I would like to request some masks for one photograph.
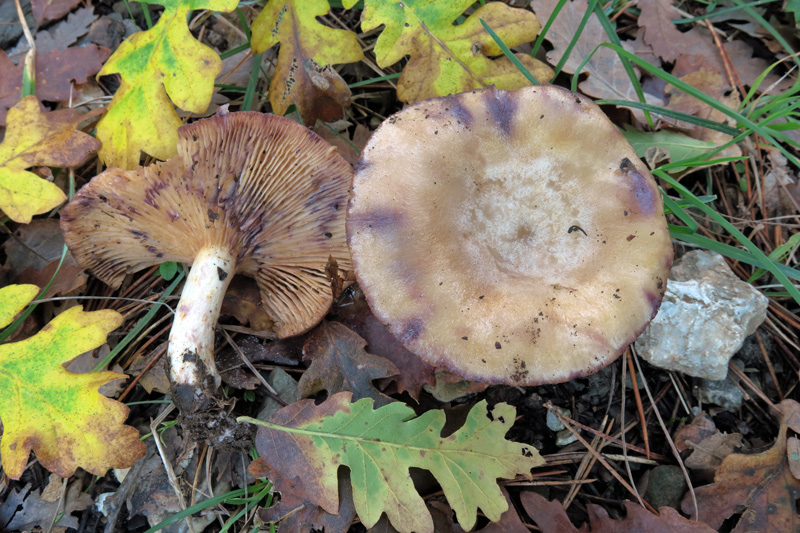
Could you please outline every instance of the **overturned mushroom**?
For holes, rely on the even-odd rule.
[[[184,415],[205,407],[219,383],[213,356],[215,327],[226,288],[236,272],[255,278],[259,286],[263,304],[275,323],[276,336],[286,337],[307,331],[321,319],[332,302],[331,286],[325,270],[331,256],[343,270],[351,269],[345,238],[344,215],[353,171],[335,149],[311,131],[286,118],[252,112],[221,114],[180,128],[177,157],[132,172],[110,168],[89,182],[61,212],[61,224],[68,246],[77,260],[110,286],[119,287],[125,275],[169,260],[192,264],[178,307],[170,336],[168,352],[174,400]]]
[[[596,105],[579,95],[554,86],[541,86],[506,92],[493,88],[415,103],[387,120],[372,136],[357,167],[348,212],[347,231],[356,277],[374,312],[409,349],[429,362],[476,381],[525,385],[560,382],[593,372],[612,361],[636,338],[658,310],[673,257],[657,185],[630,145]]]

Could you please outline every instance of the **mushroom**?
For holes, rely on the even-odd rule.
[[[638,336],[659,309],[673,254],[658,187],[628,142],[595,104],[578,94],[553,86],[536,86],[513,91],[487,89],[419,102],[388,118],[371,137],[356,168],[347,221],[347,234],[355,275],[373,311],[405,346],[428,362],[475,381],[527,385],[561,382],[594,372],[614,360]]]
[[[215,328],[226,288],[236,273],[256,278],[264,307],[274,320],[274,331],[279,338],[300,334],[320,321],[332,302],[331,282],[325,268],[332,257],[343,271],[352,268],[345,238],[345,211],[353,169],[331,145],[306,128],[284,117],[251,112],[218,114],[179,129],[178,155],[166,161],[132,171],[109,168],[83,187],[61,212],[61,224],[67,244],[77,261],[110,286],[119,287],[125,275],[167,261],[191,264],[170,334],[168,354],[174,401],[185,415],[207,406],[220,382],[213,358]]]

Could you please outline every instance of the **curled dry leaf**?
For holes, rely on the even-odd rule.
[[[278,60],[269,90],[269,97],[274,113],[283,115],[291,104],[296,104],[305,124],[312,127],[317,120],[330,121],[341,118],[343,106],[349,105],[350,93],[346,83],[330,65],[362,61],[363,53],[354,33],[321,25],[316,19],[330,13],[330,6],[326,0],[271,0],[252,24],[252,47],[255,53],[261,53],[280,42]]]
[[[695,489],[700,516],[694,517],[717,531],[724,521],[735,514],[743,513],[732,533],[742,533],[746,531],[773,532],[795,532],[800,526],[800,517],[797,512],[795,501],[800,498],[800,481],[791,472],[787,459],[787,426],[782,424],[776,443],[765,452],[751,455],[733,454],[727,456],[717,470],[713,483]],[[694,506],[691,497],[688,493],[684,498],[681,507],[686,514],[694,513]]]

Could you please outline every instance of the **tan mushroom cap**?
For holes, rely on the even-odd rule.
[[[593,372],[613,361],[639,334],[658,311],[672,260],[672,248],[657,185],[630,145],[596,105],[581,95],[553,86],[540,86],[511,91],[488,89],[420,102],[390,117],[372,136],[357,167],[348,213],[347,231],[357,279],[374,312],[409,349],[429,362],[472,380],[523,385],[561,382]]]
[[[132,172],[110,168],[87,184],[61,212],[61,222],[67,243],[75,258],[106,283],[118,288],[125,275],[167,261],[190,263],[201,249],[214,244],[227,247],[235,260],[235,272],[255,278],[261,291],[263,304],[275,323],[275,331],[280,338],[304,332],[321,320],[332,302],[332,290],[325,268],[331,255],[343,271],[352,269],[345,238],[345,211],[353,169],[331,145],[306,128],[286,118],[252,112],[216,115],[179,129],[178,156]]]

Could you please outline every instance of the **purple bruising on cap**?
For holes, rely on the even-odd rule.
[[[347,220],[348,234],[354,232],[362,230],[382,230],[393,229],[403,224],[403,214],[397,211],[382,209],[378,209],[362,214],[350,214]]]
[[[362,156],[356,163],[354,167],[354,172],[357,174],[368,169],[372,166],[372,163]]]
[[[512,92],[494,89],[485,91],[483,95],[487,109],[492,119],[496,124],[505,136],[511,136],[512,122],[517,110],[518,105],[514,97]]]
[[[660,308],[662,301],[662,295],[653,292],[645,289],[644,294],[646,299],[651,307],[651,312],[650,316],[647,321],[647,324],[654,319],[658,312]]]
[[[473,117],[469,110],[462,105],[460,99],[454,96],[450,96],[448,99],[447,104],[450,114],[456,119],[457,123],[466,128],[471,128],[473,121]]]
[[[620,168],[629,179],[629,186],[638,207],[637,211],[641,214],[647,216],[653,216],[660,200],[656,195],[648,179],[634,167],[630,160],[624,158],[620,166]]]
[[[425,327],[423,319],[417,318],[413,318],[400,325],[397,329],[397,338],[404,344],[415,341],[416,339],[420,337]]]

